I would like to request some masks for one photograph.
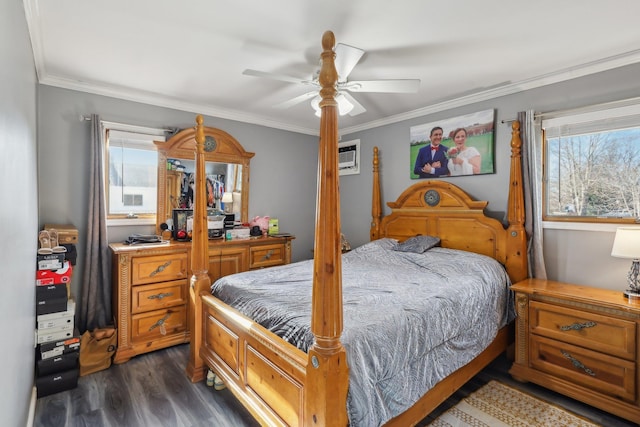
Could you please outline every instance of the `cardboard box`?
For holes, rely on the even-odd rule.
[[[39,286],[61,284],[66,284],[71,282],[72,272],[73,268],[69,262],[65,261],[61,267],[57,269],[51,270],[40,270],[36,271],[36,285]]]
[[[59,328],[54,328],[41,330],[37,330],[37,343],[39,344],[52,341],[58,341],[68,339],[73,337],[74,333],[73,327],[65,329]]]
[[[67,224],[66,225],[60,224],[44,224],[44,229],[47,230],[52,229],[56,229],[58,233],[58,244],[77,244],[78,240],[78,231],[73,225]]]
[[[80,345],[80,335],[78,330],[74,329],[73,337],[66,339],[47,342],[38,345],[38,349],[41,359],[46,359],[68,353],[79,353]]]
[[[75,315],[69,315],[56,319],[41,321],[37,321],[37,327],[39,330],[52,329],[66,327],[71,326],[72,330],[74,325],[75,319]],[[65,311],[61,313],[66,313]]]
[[[68,324],[74,325],[75,311],[75,301],[72,299],[68,299],[66,311],[64,311],[47,314],[37,316],[37,329],[58,328]]]
[[[47,359],[37,359],[36,366],[37,376],[40,377],[51,374],[78,368],[79,352],[73,352],[69,353],[63,354]]]
[[[51,254],[43,255],[37,254],[37,268],[39,271],[44,270],[55,270],[62,269],[65,263],[65,253],[55,253]]]
[[[50,299],[40,300],[36,302],[36,315],[41,315],[65,311],[67,308],[67,297],[66,294],[64,298],[54,299]]]
[[[51,300],[63,298],[67,299],[67,290],[65,284],[56,284],[52,285],[36,286],[36,301]],[[64,309],[66,311],[66,303]]]
[[[77,387],[79,373],[79,369],[72,369],[70,370],[51,374],[36,378],[37,398],[46,396],[63,391],[69,390]]]

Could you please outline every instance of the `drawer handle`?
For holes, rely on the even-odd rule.
[[[171,313],[167,313],[164,317],[160,319],[148,329],[151,331],[157,327],[159,327],[162,335],[166,335],[166,329],[164,323],[165,325],[166,320],[170,317]]]
[[[596,373],[590,369],[588,368],[581,362],[572,356],[567,352],[563,350],[561,350],[562,355],[572,363],[575,368],[581,369],[586,373],[591,376],[595,377]]]
[[[588,322],[581,323],[577,323],[577,322],[570,325],[568,325],[560,326],[560,330],[564,331],[575,330],[580,330],[585,328],[589,328],[597,326],[597,323],[592,321],[588,321]]]
[[[262,261],[269,260],[273,254],[274,252],[274,250],[270,250],[263,256]]]
[[[160,273],[164,271],[171,263],[173,261],[168,261],[162,265],[158,266],[156,270],[155,270],[150,273],[150,277],[154,277],[155,275]]]
[[[153,295],[148,296],[147,298],[152,300],[155,299],[161,300],[166,297],[173,296],[173,294],[172,292],[169,292],[165,293],[161,293]]]

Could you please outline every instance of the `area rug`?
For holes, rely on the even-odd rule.
[[[477,427],[484,426],[495,427],[598,427],[598,425],[572,414],[565,410],[496,381],[491,381],[482,387],[434,420],[428,427],[464,427],[468,426]]]

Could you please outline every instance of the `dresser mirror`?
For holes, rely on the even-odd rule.
[[[235,213],[236,220],[248,223],[249,185],[250,160],[255,154],[247,152],[235,138],[220,129],[205,127],[205,152],[207,184],[207,206],[210,211],[222,211],[228,214]],[[155,141],[158,151],[158,186],[156,230],[159,235],[162,231],[160,225],[173,217],[173,209],[192,209],[194,192],[193,181],[195,169],[195,128],[189,128],[181,131],[166,141]]]

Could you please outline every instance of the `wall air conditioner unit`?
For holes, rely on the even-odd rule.
[[[353,141],[340,142],[338,145],[338,154],[339,174],[342,175],[359,174],[360,156],[360,140],[351,140]]]

